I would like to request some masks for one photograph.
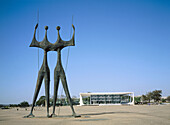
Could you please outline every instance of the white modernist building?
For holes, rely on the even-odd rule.
[[[134,105],[134,92],[112,92],[108,93],[80,93],[80,106],[85,105],[121,105],[123,104]]]

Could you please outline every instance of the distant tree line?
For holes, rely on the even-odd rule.
[[[26,101],[24,101],[19,104],[11,104],[8,106],[13,107],[29,107],[29,103]]]
[[[28,102],[26,101],[24,101],[19,104],[10,104],[6,105],[0,104],[0,108],[3,109],[9,109],[9,107],[29,107],[30,106]]]
[[[151,103],[159,103],[166,102],[170,102],[170,96],[169,96],[165,99],[160,97],[162,97],[162,90],[154,90],[154,91],[146,93],[146,95],[143,95],[139,97],[135,97],[135,104],[139,104],[140,103],[144,104]]]
[[[28,107],[31,105],[26,101],[24,101],[19,104],[12,104],[6,105],[0,104],[0,108],[2,108],[2,107],[6,109],[9,107]],[[56,106],[62,106],[69,105],[68,101],[67,100],[66,96],[62,95],[57,99],[56,104]],[[45,106],[45,102],[46,98],[45,96],[41,96],[36,102],[36,106]],[[72,100],[73,105],[79,105],[79,101],[80,99],[75,96],[74,97],[73,95]],[[54,105],[53,104],[53,100],[54,99],[50,98],[50,106]]]
[[[156,91],[149,92],[145,95],[142,95],[142,99],[141,97],[143,103],[144,102],[149,102],[150,103],[152,99],[154,102],[159,102],[161,99],[162,95],[160,94],[162,94],[162,90],[154,90]]]
[[[166,99],[162,98],[161,100],[162,94],[162,90],[154,90],[154,91],[146,93],[146,95],[143,95],[138,97],[134,97],[135,104],[140,104],[140,103],[144,104],[151,103],[168,102],[170,103],[170,97],[169,95]],[[24,101],[19,104],[14,104],[6,105],[0,104],[0,108],[4,107],[5,108],[7,109],[9,107],[28,107],[30,106],[28,102],[26,101]],[[60,106],[69,105],[67,99],[64,95],[61,95],[57,100],[56,102],[56,106]],[[41,96],[36,103],[37,106],[45,106],[45,102],[46,98],[45,96]],[[73,105],[79,105],[79,103],[80,99],[75,96],[74,97],[73,95],[72,100]],[[87,102],[91,99],[89,98],[83,98],[83,101]],[[53,105],[53,100],[54,99],[50,98],[50,106]]]

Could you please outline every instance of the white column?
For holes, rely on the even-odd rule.
[[[80,93],[80,106],[84,105],[83,102],[82,95]]]
[[[90,106],[91,104],[91,94],[90,96]]]
[[[132,93],[133,95],[133,99],[132,104],[135,105],[134,102],[134,92]]]

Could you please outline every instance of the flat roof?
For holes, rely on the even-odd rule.
[[[101,92],[99,93],[80,93],[80,95],[84,96],[97,95],[119,95],[130,94],[134,94],[134,92],[106,92],[108,93],[104,92],[103,93]]]

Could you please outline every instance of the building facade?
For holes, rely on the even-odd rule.
[[[121,105],[123,104],[134,105],[134,93],[132,92],[118,92],[114,93],[112,92],[110,93],[80,93],[80,106],[85,105]]]

